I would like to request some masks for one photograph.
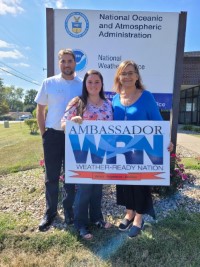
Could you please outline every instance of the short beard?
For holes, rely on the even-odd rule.
[[[74,74],[75,70],[69,70],[71,71],[66,71],[62,73],[67,76],[72,76]]]

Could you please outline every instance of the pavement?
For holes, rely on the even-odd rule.
[[[178,131],[177,136],[177,144],[182,146],[187,149],[199,154],[200,154],[200,136],[198,133],[198,137],[190,134],[184,133],[179,133]]]

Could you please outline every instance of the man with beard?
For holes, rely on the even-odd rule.
[[[35,100],[37,104],[37,119],[43,143],[45,166],[45,185],[46,211],[39,225],[39,230],[42,231],[46,230],[48,226],[52,223],[57,214],[58,197],[59,189],[59,179],[64,162],[65,154],[65,137],[64,132],[61,128],[61,119],[65,111],[66,106],[69,101],[76,96],[80,95],[82,90],[82,81],[75,73],[76,62],[74,52],[70,49],[61,49],[58,54],[59,67],[61,72],[60,74],[50,77],[44,80]],[[71,184],[64,184],[64,193],[63,202],[65,221],[68,225],[73,223],[73,208],[72,210],[75,194],[75,185]],[[46,113],[46,106],[48,110]]]

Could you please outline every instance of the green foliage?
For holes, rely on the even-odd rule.
[[[24,123],[28,126],[30,130],[30,134],[37,134],[39,129],[37,122],[37,120],[35,119],[27,119],[29,120],[25,120]]]
[[[190,131],[194,128],[193,127],[192,125],[185,125],[181,128],[184,130],[186,130]]]
[[[32,112],[33,118],[36,118],[36,114],[37,110],[36,107]]]
[[[1,116],[0,114],[0,121],[11,121],[16,120],[11,116],[7,115],[3,115]]]
[[[32,113],[34,109],[35,109],[37,104],[36,103],[34,100],[37,94],[37,90],[33,89],[26,91],[24,102],[24,111],[29,112],[31,112]]]
[[[5,114],[9,112],[9,107],[7,103],[5,102],[7,101],[2,101],[0,104],[0,116]]]
[[[200,133],[200,127],[192,125],[184,125],[184,127],[183,125],[181,129],[187,131],[193,131],[199,133]]]
[[[37,90],[33,89],[31,89],[27,91],[26,92],[24,100],[24,105],[31,105],[35,107],[36,107],[36,102],[34,100],[37,94]]]
[[[33,118],[36,118],[37,114],[37,106],[32,112]],[[45,115],[47,115],[48,110],[48,106],[46,106],[45,109]]]
[[[3,86],[3,81],[0,77],[0,88],[4,87]]]
[[[1,232],[9,230],[13,230],[15,227],[16,220],[15,220],[13,216],[11,218],[11,215],[7,214],[1,214],[0,219],[0,232]]]
[[[156,186],[152,187],[152,191],[160,196],[164,196],[165,197],[173,194],[178,190],[181,188],[183,188],[183,186],[185,182],[188,178],[187,174],[185,172],[185,167],[183,163],[182,165],[179,155],[173,154],[171,154],[170,163],[170,185],[168,186]]]
[[[28,105],[24,106],[23,112],[24,110],[24,112],[28,112],[32,113],[35,108],[35,105]]]
[[[194,127],[193,130],[198,133],[200,133],[200,127]]]
[[[13,86],[7,87],[9,86],[5,87],[5,94],[6,102],[7,102],[9,106],[9,110],[12,111],[23,111],[23,104],[22,100],[24,95],[23,91],[25,91],[21,88],[16,88]]]
[[[4,87],[3,88],[3,83],[1,78],[0,80],[0,116],[5,114],[9,112],[9,108],[8,104],[6,100],[6,91]]]

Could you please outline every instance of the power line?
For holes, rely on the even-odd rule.
[[[0,67],[0,71],[1,70],[10,74],[23,80],[36,85],[40,86],[41,85],[33,81],[28,80],[17,75],[5,70],[6,69],[4,69]]]
[[[5,62],[0,61],[0,63],[11,69],[20,74],[32,80],[35,80],[30,77],[26,75],[19,71],[18,71],[4,63]]]
[[[5,25],[0,24],[0,32],[2,32],[5,39],[6,36],[13,44],[14,41],[14,44],[21,44],[21,45],[23,48],[27,46],[28,46],[28,44],[23,42],[21,38],[18,38],[17,34],[16,36],[16,30],[10,31],[10,28],[6,25],[8,24],[3,24]],[[39,55],[33,52],[32,51],[32,55],[36,55],[31,59],[36,63],[34,65],[38,66],[38,69],[42,69],[42,65],[38,64],[39,61],[35,59],[38,59],[39,57]]]

